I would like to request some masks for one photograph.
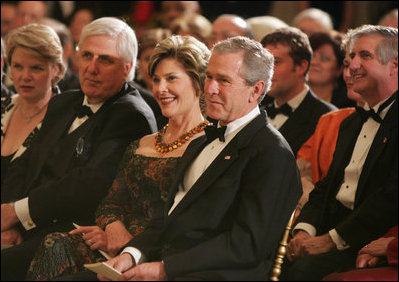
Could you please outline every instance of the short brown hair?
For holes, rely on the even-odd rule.
[[[278,29],[271,33],[266,35],[261,41],[262,46],[265,47],[268,45],[275,45],[279,44],[287,46],[290,48],[289,55],[292,59],[295,65],[300,65],[304,60],[308,62],[308,66],[305,75],[306,75],[309,69],[311,60],[313,54],[312,49],[307,36],[305,33],[298,29],[293,27],[287,27],[285,28]]]

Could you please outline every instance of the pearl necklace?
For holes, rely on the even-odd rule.
[[[169,124],[167,124],[156,134],[155,139],[155,147],[158,152],[163,153],[167,153],[172,151],[180,147],[189,140],[196,134],[204,130],[205,127],[210,124],[206,121],[200,124],[194,128],[188,131],[182,135],[176,140],[168,144],[163,143],[162,141]]]

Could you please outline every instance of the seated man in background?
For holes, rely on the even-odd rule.
[[[258,105],[270,87],[273,70],[273,56],[256,41],[241,36],[227,39],[215,45],[206,71],[205,94],[208,116],[218,121],[218,128],[206,127],[206,135],[192,141],[183,155],[168,197],[164,217],[153,220],[146,230],[134,238],[126,245],[134,248],[125,248],[122,254],[106,262],[123,273],[122,279],[149,280],[262,280],[266,279],[271,268],[277,247],[289,218],[301,194],[300,180],[293,154],[284,138],[272,127],[268,124],[266,114],[260,111]]]
[[[319,280],[331,272],[354,268],[358,251],[362,247],[386,233],[390,227],[397,225],[398,219],[398,103],[397,99],[398,81],[398,30],[394,28],[366,25],[347,33],[350,63],[350,71],[353,78],[353,90],[360,94],[366,102],[365,108],[360,108],[341,123],[333,159],[326,177],[317,183],[296,221],[294,235],[287,248],[287,257],[291,262],[283,273],[283,278],[289,280]]]
[[[338,109],[331,104],[325,102],[315,96],[306,83],[306,78],[309,68],[312,56],[312,52],[309,41],[306,34],[295,28],[289,27],[277,30],[265,36],[261,42],[264,47],[273,54],[275,61],[275,65],[271,88],[263,102],[263,106],[266,110],[271,123],[286,139],[295,155],[299,149],[313,133],[315,129],[320,116],[332,110]]]
[[[79,44],[80,67],[79,74],[81,90],[75,90],[58,95],[51,100],[39,134],[29,153],[24,158],[19,166],[13,167],[2,188],[9,192],[9,203],[1,205],[1,231],[2,245],[15,243],[15,238],[23,238],[21,244],[7,248],[1,252],[1,280],[24,280],[27,268],[39,243],[45,235],[55,231],[70,231],[72,222],[84,225],[92,224],[94,212],[100,201],[106,194],[115,176],[117,166],[124,151],[129,142],[156,131],[156,123],[153,113],[136,89],[125,82],[133,79],[137,53],[137,41],[133,30],[122,21],[112,18],[101,18],[86,26],[83,30]]]

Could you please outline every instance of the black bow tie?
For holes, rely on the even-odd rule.
[[[213,141],[214,139],[219,138],[219,139],[221,142],[225,142],[225,138],[224,135],[227,127],[225,126],[220,127],[218,128],[215,126],[206,126],[205,129],[204,128],[206,134],[207,140],[209,143]]]
[[[367,111],[364,109],[360,107],[356,107],[356,110],[359,114],[361,116],[362,122],[366,122],[369,117],[373,118],[376,122],[380,123],[382,122],[382,118],[380,117],[380,113],[388,106],[397,98],[397,92],[395,93],[383,103],[379,106],[377,113],[372,109],[371,109]]]
[[[274,119],[276,115],[280,113],[289,117],[291,116],[292,112],[292,108],[286,103],[281,106],[282,107],[275,108],[274,103],[275,102],[273,102],[266,105],[266,109],[267,113],[270,118]]]
[[[360,107],[356,107],[356,110],[359,114],[361,118],[362,122],[366,122],[367,121],[369,117],[373,118],[376,122],[381,123],[382,121],[381,117],[372,109],[368,110],[363,109],[365,108]]]
[[[75,109],[77,117],[81,118],[86,116],[90,117],[93,113],[93,112],[89,106],[85,105],[79,105],[75,107]]]

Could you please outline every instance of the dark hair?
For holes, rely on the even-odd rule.
[[[261,41],[262,46],[265,47],[268,45],[275,45],[279,44],[287,46],[290,48],[289,55],[292,59],[295,65],[300,65],[304,60],[308,62],[308,66],[305,75],[306,75],[309,69],[312,56],[313,53],[307,35],[300,30],[296,28],[292,27],[287,27],[278,29],[273,32],[266,35]]]
[[[342,67],[343,61],[345,57],[345,51],[342,47],[341,45],[343,37],[343,35],[337,32],[334,33],[330,32],[318,32],[313,34],[309,37],[309,39],[310,43],[313,50],[314,51],[315,51],[321,47],[326,44],[330,45],[333,49],[333,51],[337,61],[338,67]]]

